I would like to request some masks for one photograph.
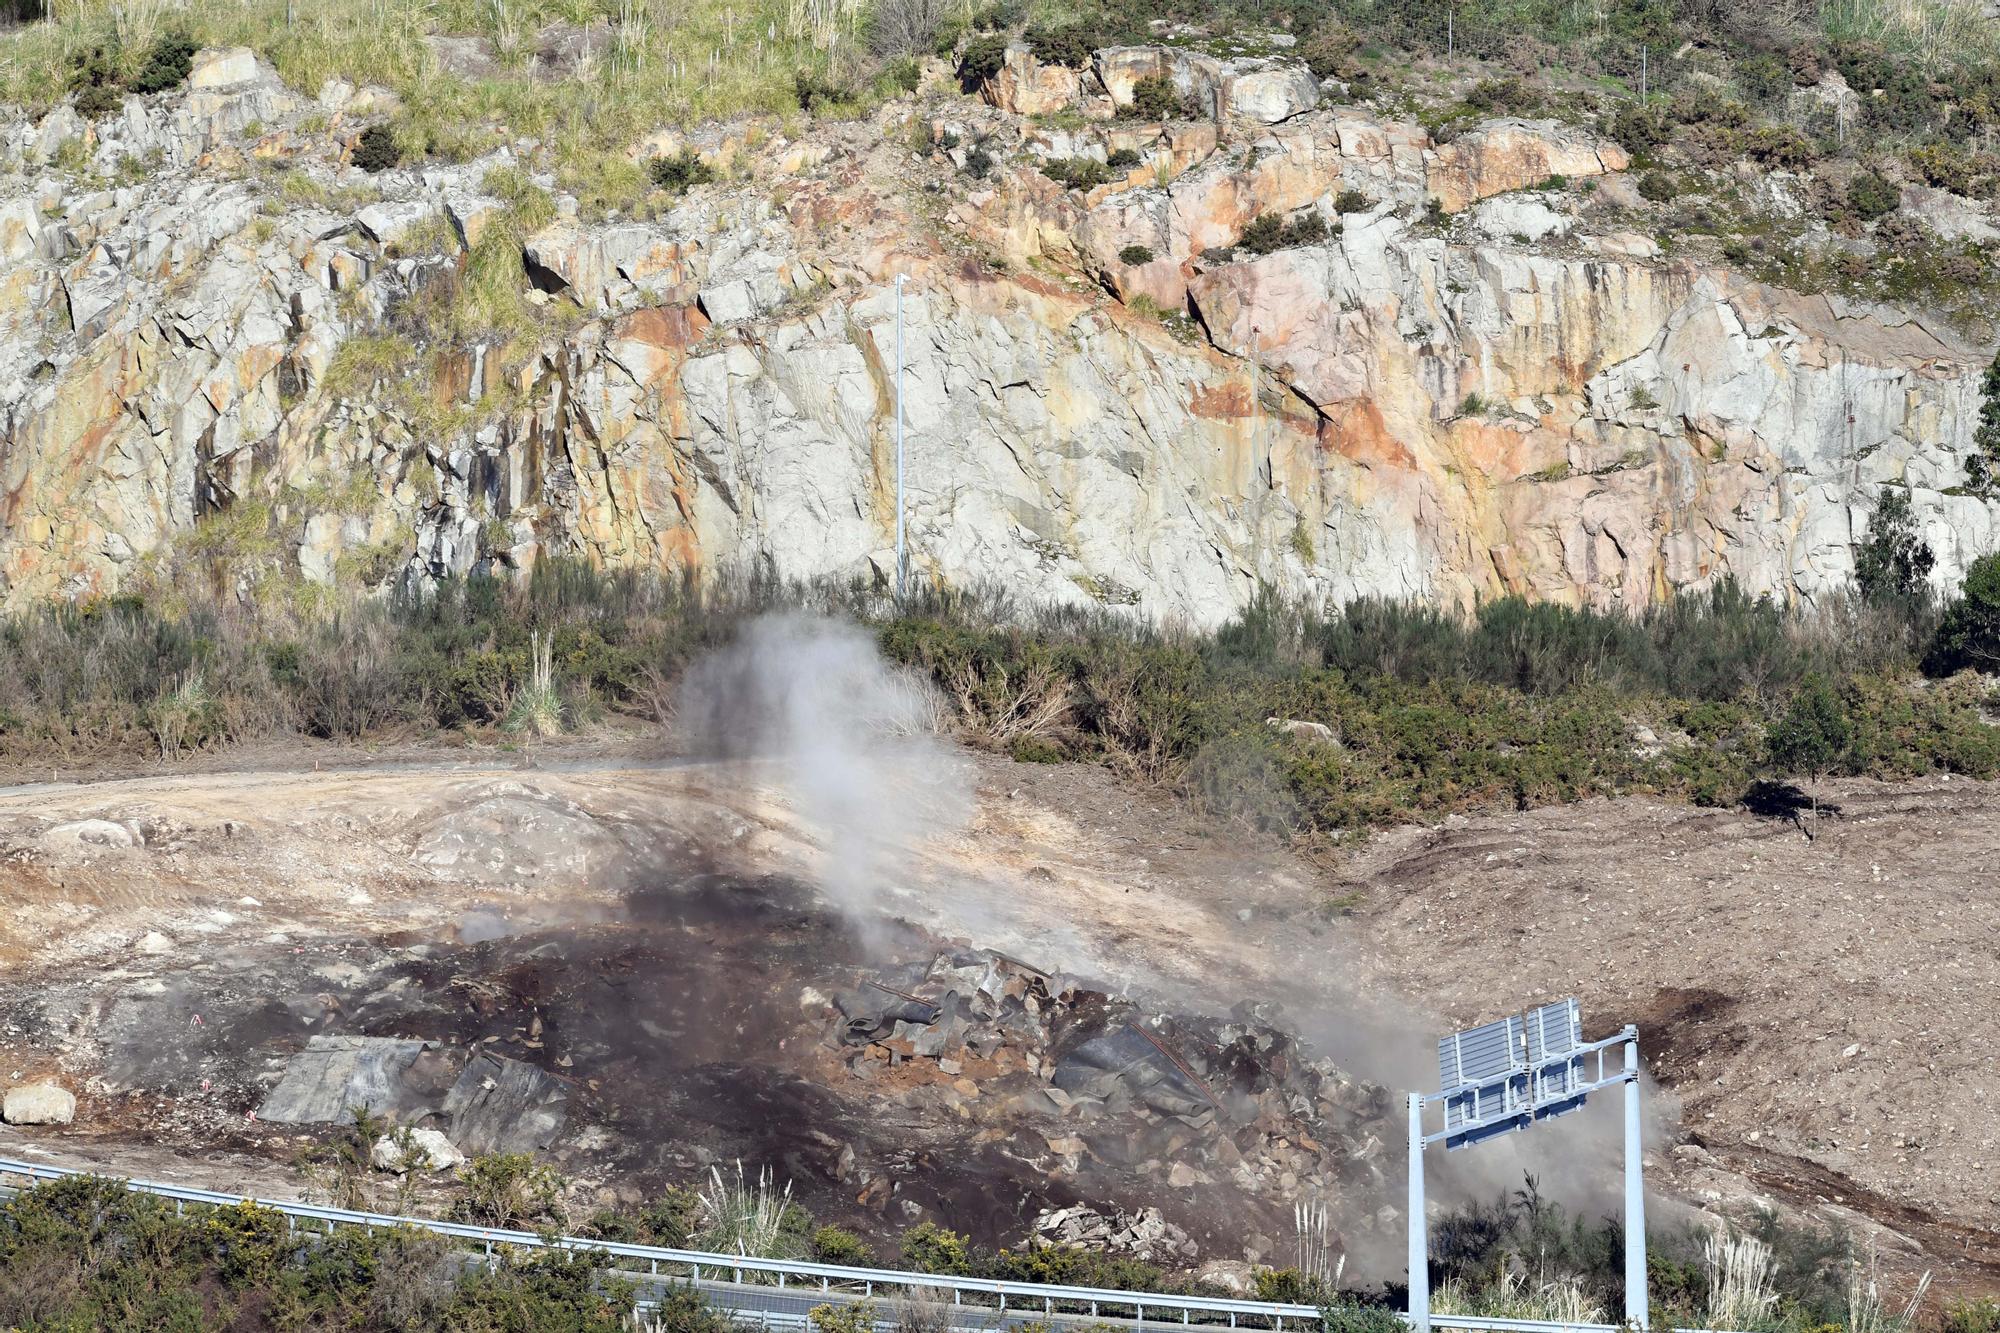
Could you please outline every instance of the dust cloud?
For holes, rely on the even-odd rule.
[[[766,614],[747,623],[732,644],[692,666],[683,681],[676,714],[676,735],[690,757],[754,763],[817,836],[819,883],[828,898],[866,938],[877,938],[884,909],[908,874],[919,844],[963,828],[973,811],[971,772],[941,733],[948,707],[925,678],[886,662],[868,633],[850,622],[798,612]]]

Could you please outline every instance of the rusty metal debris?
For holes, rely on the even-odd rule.
[[[1202,1078],[1198,1075],[1172,1050],[1156,1036],[1134,1022],[1129,1022],[1125,1025],[1146,1040],[1212,1104],[1219,1113],[1226,1114],[1226,1109],[1221,1101]]]
[[[863,978],[861,984],[865,985],[916,1005],[920,1006],[929,1011],[931,1017],[920,1020],[926,1023],[935,1023],[942,1014],[942,1007],[935,1002],[896,988],[872,978]]]

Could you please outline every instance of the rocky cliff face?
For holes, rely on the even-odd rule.
[[[484,191],[497,160],[369,177],[343,161],[372,98],[334,84],[313,100],[288,91],[244,53],[205,53],[187,92],[139,100],[92,127],[66,109],[5,127],[0,179],[0,587],[6,603],[113,592],[167,551],[238,541],[240,573],[385,582],[572,553],[615,564],[801,577],[890,573],[895,515],[895,277],[906,276],[903,355],[911,568],[942,583],[1001,582],[1022,599],[1094,600],[1212,624],[1266,580],[1295,593],[1469,599],[1501,593],[1628,607],[1731,573],[1753,589],[1806,600],[1844,583],[1877,490],[1908,485],[1946,583],[1996,543],[1992,508],[1959,494],[1987,352],[1916,316],[1787,294],[1664,256],[1623,211],[1638,204],[1616,147],[1552,124],[1494,121],[1441,146],[1413,126],[1312,106],[1318,91],[1265,61],[1211,75],[1123,51],[1094,77],[1050,73],[1017,52],[985,105],[955,97],[892,108],[872,123],[815,127],[801,143],[730,130],[700,145],[726,174],[648,219],[587,218],[559,197],[555,222],[522,240],[532,322],[500,336],[439,328],[503,208]],[[1225,103],[1225,121],[1159,126],[1110,119],[1145,61]],[[1259,213],[1328,221],[1327,239],[1261,254],[1230,248]],[[1110,182],[1068,192],[1034,167],[1039,159],[1107,158]],[[1009,91],[1081,109],[1064,130],[1014,114]],[[983,180],[959,170],[976,150],[999,160]]]

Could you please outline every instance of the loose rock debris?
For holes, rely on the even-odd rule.
[[[827,1004],[827,1040],[850,1074],[909,1104],[939,1099],[967,1119],[1000,1124],[1019,1118],[1044,1124],[1042,1157],[1051,1175],[1081,1177],[1105,1167],[1124,1168],[1179,1189],[1224,1182],[1262,1196],[1288,1199],[1352,1187],[1388,1190],[1375,1161],[1381,1142],[1365,1129],[1389,1111],[1387,1092],[1352,1079],[1275,1025],[1277,1014],[1243,1005],[1227,1020],[1147,1013],[1134,1003],[986,950],[955,949],[890,969],[837,992]],[[1032,1236],[1171,1259],[1188,1239],[1148,1210],[1110,1215],[1074,1207],[1047,1211],[1030,1227]]]

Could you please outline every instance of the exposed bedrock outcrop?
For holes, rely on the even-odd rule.
[[[0,190],[0,591],[6,602],[110,592],[212,515],[257,504],[273,537],[255,555],[320,579],[435,575],[566,552],[617,564],[803,577],[889,571],[894,527],[894,274],[906,273],[904,387],[913,567],[952,585],[997,580],[1025,598],[1102,601],[1213,624],[1266,580],[1296,593],[1468,599],[1511,591],[1568,602],[1633,606],[1725,575],[1791,599],[1841,586],[1879,487],[1909,486],[1944,583],[1996,543],[1990,507],[1959,494],[1987,352],[1915,317],[1759,288],[1726,271],[1666,260],[1589,196],[1526,187],[1622,171],[1619,151],[1573,128],[1495,120],[1440,147],[1417,128],[1335,109],[1167,127],[1114,123],[1051,131],[963,102],[957,157],[981,134],[1002,164],[980,183],[935,160],[914,172],[902,128],[854,126],[823,143],[761,145],[745,182],[696,190],[656,221],[580,221],[572,205],[522,245],[534,306],[552,318],[528,343],[434,338],[413,314],[450,292],[499,207],[482,186],[491,161],[369,178],[339,163],[354,89],[315,105],[233,55],[192,93],[142,101],[92,129],[67,110],[5,127]],[[1255,216],[1309,211],[1337,225],[1327,241],[1261,255],[1229,249]],[[1105,156],[1129,146],[1141,165],[1090,192],[1065,191],[1031,168],[1034,157]],[[138,184],[96,187],[50,165],[72,143],[105,181],[132,155],[156,164]],[[1014,60],[1017,81],[1118,93],[1118,80]],[[282,159],[319,188],[279,195],[259,157]],[[1099,286],[1193,316],[1178,327],[1106,299]]]

